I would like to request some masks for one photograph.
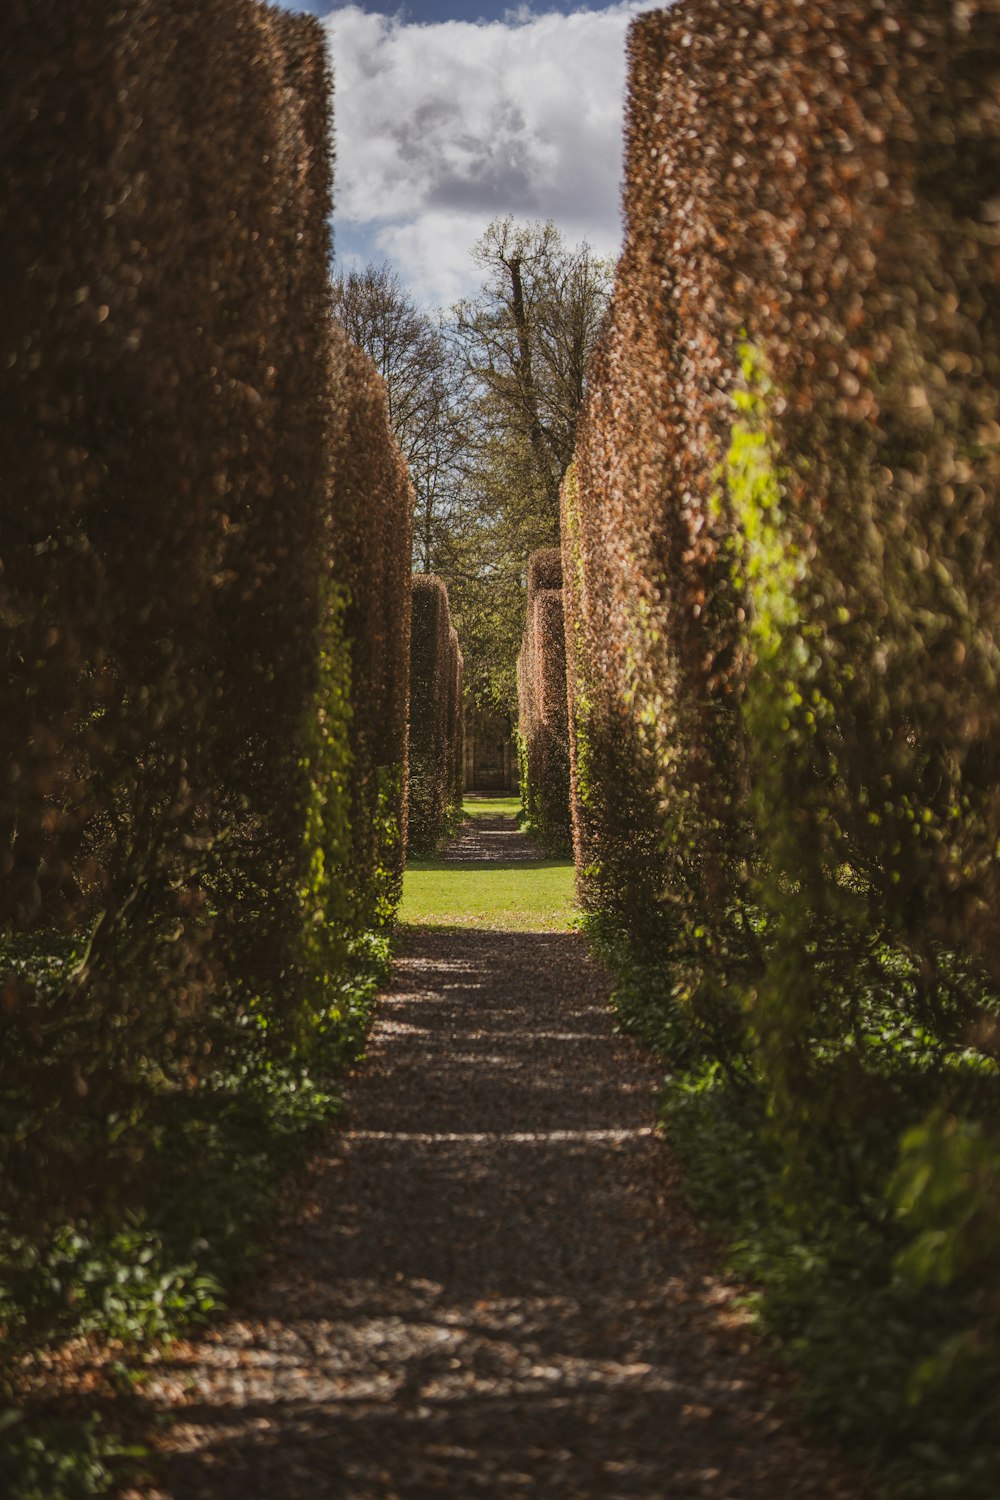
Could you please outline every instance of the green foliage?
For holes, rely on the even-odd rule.
[[[554,548],[559,542],[559,487],[571,458],[586,385],[588,362],[598,335],[610,288],[610,267],[585,244],[568,246],[552,223],[517,223],[511,217],[491,223],[472,253],[484,276],[480,294],[453,309],[451,336],[466,375],[459,399],[464,440],[462,501],[452,518],[437,567],[446,580],[467,659],[469,689],[475,701],[516,717],[517,691],[514,669],[525,614],[526,588],[523,560],[536,550]]]
[[[964,1392],[966,1405],[975,1409],[977,1392],[987,1383],[995,1383],[1000,1363],[1000,1304],[993,1272],[1000,1254],[1000,1228],[996,1208],[1000,1186],[1000,1146],[993,1116],[988,1123],[936,1108],[903,1136],[898,1166],[888,1188],[903,1230],[909,1236],[894,1263],[902,1282],[918,1292],[937,1287],[962,1295],[968,1306],[968,1325],[957,1330],[950,1326],[934,1350],[911,1375],[909,1390],[914,1402]]]
[[[472,700],[486,710],[511,715],[517,700],[515,665],[524,615],[526,592],[522,566],[515,561],[517,548],[551,545],[555,532],[550,520],[541,521],[517,509],[517,523],[505,515],[501,504],[511,498],[504,474],[497,474],[483,491],[474,511],[469,505],[448,532],[442,553],[441,576],[447,580],[451,605],[469,665],[468,684]]]
[[[924,1122],[908,1131],[903,1138],[900,1163],[891,1190],[901,1219],[919,1232],[900,1260],[900,1270],[918,1285],[948,1286],[986,1266],[1000,1247],[1000,1230],[994,1210],[1000,1173],[996,1144],[978,1121],[960,1119],[937,1108]]]
[[[614,1002],[621,1026],[657,1049],[670,1068],[661,1097],[664,1126],[685,1167],[687,1190],[695,1208],[728,1243],[731,1263],[751,1284],[756,1318],[803,1379],[798,1398],[808,1416],[834,1433],[857,1460],[877,1466],[895,1496],[992,1500],[1000,1471],[995,1395],[1000,1368],[997,1342],[984,1335],[995,1312],[985,1271],[996,1254],[996,1152],[984,1119],[994,1119],[1000,1096],[1000,1080],[966,1049],[945,1050],[917,1028],[902,1032],[892,1005],[872,991],[863,1018],[872,1071],[881,1083],[864,1087],[863,1110],[846,1112],[840,1136],[817,1142],[796,1176],[811,1205],[809,1215],[788,1211],[786,1155],[769,1121],[764,1081],[752,1071],[726,1070],[673,997],[668,967],[643,962],[593,920],[587,929],[621,978]],[[935,1110],[922,1114],[945,1068],[968,1108],[973,1100],[986,1117],[975,1124]],[[821,1086],[839,1080],[845,1106],[860,1080],[844,1078],[837,1054],[829,1051],[815,1062]],[[913,1121],[899,1149],[899,1123]],[[886,973],[906,970],[885,956]]]
[[[98,1416],[77,1424],[51,1419],[25,1424],[19,1411],[0,1411],[0,1476],[8,1500],[86,1500],[110,1493],[144,1455],[142,1448],[124,1442],[104,1429]]]
[[[678,699],[650,697],[636,646],[630,716],[609,720],[577,584],[569,612],[576,620],[577,817],[591,932],[621,976],[616,1002],[623,1024],[661,1051],[672,1071],[664,1093],[664,1119],[687,1167],[693,1199],[731,1241],[735,1264],[757,1285],[759,1317],[803,1373],[805,1406],[906,1496],[993,1495],[1000,1473],[994,1390],[1000,1367],[995,1200],[998,1186],[996,1023],[1000,997],[975,952],[935,937],[915,917],[925,899],[916,878],[929,847],[945,848],[939,810],[951,784],[949,768],[920,781],[939,753],[931,740],[872,731],[891,706],[875,693],[862,713],[848,631],[815,555],[816,531],[802,526],[796,474],[783,462],[778,414],[787,404],[761,350],[744,339],[728,445],[715,473],[714,522],[727,539],[722,597],[741,602],[739,714],[746,761],[734,760],[724,806],[744,853],[735,863],[715,859],[712,822],[702,821],[680,755],[646,753]],[[686,838],[692,855],[715,872],[712,906],[692,902],[702,871],[683,889]],[[583,552],[578,497],[567,484],[564,542],[568,563]],[[957,799],[949,839],[958,838],[956,818],[978,816],[970,800]],[[708,777],[696,740],[688,751],[704,786]],[[862,789],[881,764],[879,802]],[[636,640],[651,628],[637,607]],[[864,744],[871,765],[851,764]]]
[[[0,1319],[15,1338],[20,1327],[44,1329],[47,1340],[69,1331],[74,1334],[96,1332],[107,1338],[136,1343],[163,1338],[181,1324],[201,1320],[216,1306],[220,1287],[211,1275],[197,1274],[193,1263],[173,1265],[159,1234],[144,1228],[140,1217],[129,1227],[104,1236],[84,1220],[63,1227],[43,1246],[28,1240],[10,1240],[5,1249],[4,1285],[0,1285]]]
[[[530,781],[528,772],[527,749],[525,737],[519,726],[515,731],[514,737],[518,763],[518,783],[520,795],[520,811],[524,821],[531,827],[537,820],[537,810],[535,806],[535,794]]]
[[[594,839],[600,785],[593,773],[593,700],[588,678],[589,661],[581,606],[584,575],[582,551],[579,477],[575,460],[569,466],[564,477],[560,500],[568,713],[568,732],[570,751],[570,806],[578,891],[583,906],[588,909],[593,905],[587,894],[599,889],[601,871]]]
[[[670,1061],[672,1066],[684,1071],[721,1070],[738,1089],[750,1085],[753,1077],[738,1015],[738,992],[734,983],[731,994],[724,984],[713,1005],[708,998],[710,977],[703,956],[676,954],[669,958],[660,947],[650,946],[623,924],[619,914],[590,910],[583,919],[587,933],[616,975],[615,1007],[624,1027]]]
[[[336,1075],[362,1054],[373,998],[387,971],[388,939],[371,937],[357,943],[324,1016],[314,1018],[308,1060],[276,1060],[263,1020],[248,1021],[226,1067],[208,1076],[197,1090],[162,1094],[143,1119],[144,1170],[141,1182],[115,1212],[62,1224],[49,1234],[30,1236],[0,1223],[0,1320],[6,1336],[1,1376],[11,1427],[0,1435],[1,1469],[16,1500],[70,1500],[105,1493],[125,1460],[138,1456],[107,1427],[51,1416],[49,1405],[20,1397],[18,1362],[85,1333],[98,1342],[120,1340],[119,1368],[127,1378],[135,1355],[219,1314],[230,1291],[251,1272],[258,1252],[257,1230],[267,1222],[279,1186],[315,1143],[317,1129],[337,1112]]]
[[[302,986],[294,1029],[298,1046],[307,1048],[315,1023],[325,1022],[332,1009],[337,1019],[335,996],[349,959],[351,933],[358,923],[358,907],[368,892],[353,892],[348,882],[352,855],[351,802],[352,759],[349,730],[352,713],[349,648],[343,633],[345,594],[329,582],[324,587],[325,626],[318,659],[315,697],[309,708],[304,739],[306,750],[301,766],[308,789],[303,832],[304,856],[302,878],[298,889]],[[365,882],[371,873],[364,870],[358,873]]]
[[[762,859],[753,864],[755,892],[774,930],[768,949],[769,961],[755,987],[752,1018],[762,1062],[772,1080],[772,1108],[777,1112],[792,1110],[799,1097],[808,1111],[807,1046],[801,1032],[809,1027],[811,1007],[823,1003],[815,993],[822,982],[816,964],[802,965],[802,952],[811,945],[811,892],[784,874],[793,865],[803,828],[798,808],[789,805],[784,793],[790,771],[788,761],[802,760],[802,746],[814,733],[827,705],[815,683],[817,631],[804,625],[800,597],[807,564],[784,525],[785,491],[769,417],[775,392],[762,353],[745,341],[740,350],[743,386],[733,394],[736,411],[723,467],[726,501],[733,519],[733,586],[745,599],[751,667],[741,705],[752,775],[748,815],[754,822]],[[802,1118],[790,1122],[786,1145],[795,1150]]]
[[[383,766],[376,769],[374,806],[368,825],[373,847],[373,854],[367,873],[366,889],[358,899],[358,906],[363,915],[362,927],[381,932],[394,922],[401,893],[404,833],[401,823],[400,812],[403,805],[402,788],[403,773],[399,766]]]

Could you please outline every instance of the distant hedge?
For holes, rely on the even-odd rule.
[[[559,547],[549,547],[537,550],[529,556],[527,570],[527,591],[529,603],[539,593],[544,590],[560,590],[563,585],[562,556]]]
[[[461,808],[464,795],[465,781],[464,737],[465,733],[464,706],[464,660],[457,633],[453,625],[449,633],[451,668],[451,684],[449,698],[449,738],[451,761],[449,797],[452,810],[457,815]]]
[[[816,17],[793,0],[692,0],[638,20],[631,29],[625,248],[573,466],[563,489],[563,548],[572,711],[574,833],[583,902],[671,966],[663,997],[694,1054],[761,1076],[801,1206],[811,1173],[850,1186],[857,1170],[851,1121],[885,1104],[892,1045],[938,1048],[916,1100],[896,1098],[898,1134],[912,1125],[931,1174],[944,1161],[956,1116],[997,1144],[957,1083],[958,1051],[969,1045],[986,1071],[997,1054],[995,988],[1000,972],[1000,695],[1000,515],[1000,289],[995,198],[1000,152],[995,96],[1000,60],[995,6],[891,1],[874,9],[834,0]],[[984,1147],[956,1202],[939,1209],[969,1266],[996,1250],[979,1212],[997,1180],[997,1151]]]
[[[528,563],[527,617],[518,663],[520,782],[522,801],[527,818],[545,845],[556,851],[568,850],[571,841],[568,713],[561,555],[559,549],[551,548],[532,553]]]
[[[337,1030],[342,979],[361,925],[385,905],[369,886],[384,857],[364,852],[363,807],[398,818],[407,643],[405,486],[369,374],[333,350],[330,328],[329,84],[322,30],[313,20],[237,0],[121,6],[90,18],[45,0],[31,8],[7,5],[0,20],[0,89],[6,102],[0,210],[0,442],[6,461],[0,580],[3,666],[0,678],[0,947],[5,971],[0,1078],[4,1117],[0,1194],[52,1217],[96,1203],[136,1165],[143,1104],[161,1089],[187,1088],[251,1038],[272,1058],[301,1055]],[[379,594],[385,655],[376,663],[363,647]],[[347,413],[344,474],[336,485],[331,465],[340,414]],[[359,522],[362,449],[370,461],[365,536]],[[360,766],[380,780],[379,793],[354,782]]]
[[[441,841],[461,806],[463,779],[462,657],[451,621],[447,588],[435,575],[415,574],[412,579],[412,615],[410,680],[408,842],[411,853],[429,854]]]

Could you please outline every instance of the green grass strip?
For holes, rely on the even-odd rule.
[[[519,796],[513,795],[496,796],[495,797],[472,794],[466,796],[462,804],[463,816],[474,818],[494,818],[498,816],[505,816],[517,820],[521,816],[522,806]]]
[[[541,860],[537,862],[446,862],[439,860],[411,861],[405,873],[399,919],[402,924],[442,927],[481,928],[502,931],[569,931],[575,924],[577,912],[574,896],[574,874],[572,862],[565,860]]]

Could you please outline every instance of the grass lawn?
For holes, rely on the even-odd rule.
[[[463,801],[463,816],[468,817],[495,817],[501,815],[517,819],[521,812],[521,802],[519,797],[510,795],[490,796],[479,794],[466,795]]]
[[[458,927],[480,927],[494,930],[569,931],[577,912],[574,899],[574,874],[571,860],[544,860],[536,864],[484,862],[448,863],[437,860],[412,861],[406,869],[399,918],[403,924]]]

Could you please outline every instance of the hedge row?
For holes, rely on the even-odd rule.
[[[410,633],[410,582],[413,491],[409,473],[390,426],[385,385],[369,358],[335,329],[334,349],[340,399],[333,463],[336,482],[335,530],[333,575],[346,591],[345,632],[349,643],[352,714],[350,720],[352,828],[355,918],[364,926],[383,926],[392,916],[399,899],[406,848],[406,822]]]
[[[576,848],[584,904],[627,931],[634,949],[670,958],[668,1000],[693,1052],[760,1075],[800,1193],[810,1171],[851,1185],[857,1125],[869,1111],[897,1110],[896,1131],[915,1125],[931,1170],[944,1161],[962,1109],[958,1075],[967,1048],[981,1074],[998,1055],[994,985],[1000,973],[997,846],[1000,839],[1000,514],[1000,294],[998,229],[1000,29],[993,0],[826,4],[821,19],[797,0],[692,0],[638,20],[631,31],[625,252],[562,509]],[[984,1254],[981,1210],[999,1175],[995,1149],[983,1149],[943,1217],[965,1236],[957,1260]],[[892,1049],[927,1048],[927,1078],[907,1101],[884,1087]],[[974,1139],[989,1127],[968,1117]]]
[[[464,758],[463,659],[451,620],[447,588],[435,575],[415,574],[412,579],[412,618],[410,678],[408,846],[413,854],[427,854],[435,849],[460,811],[464,784]]]
[[[243,0],[126,4],[88,20],[49,0],[5,7],[0,24],[0,88],[6,103],[0,158],[5,190],[0,209],[0,446],[6,457],[0,584],[4,655],[0,683],[0,913],[4,970],[0,1086],[4,1115],[1,1192],[5,1203],[44,1182],[43,1213],[54,1216],[96,1201],[138,1155],[142,1107],[159,1089],[191,1086],[252,1032],[271,1057],[304,1052],[318,1030],[336,1030],[341,983],[359,930],[383,904],[385,855],[362,826],[371,807],[399,824],[406,667],[406,488],[371,375],[330,341],[328,78],[321,29],[313,21]],[[387,658],[375,660],[367,633],[378,614]],[[343,451],[343,483],[335,487],[331,454]]]
[[[527,616],[517,670],[519,705],[518,735],[521,795],[525,814],[544,844],[556,852],[569,848],[571,838],[569,792],[569,750],[565,643],[561,553],[556,547],[532,553],[528,565]]]
[[[449,654],[451,662],[448,722],[449,726],[448,737],[450,748],[449,798],[454,817],[458,817],[461,812],[465,788],[465,757],[464,750],[465,728],[465,702],[464,659],[456,629],[453,625],[449,634]]]

